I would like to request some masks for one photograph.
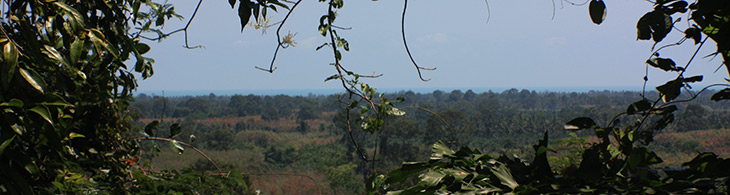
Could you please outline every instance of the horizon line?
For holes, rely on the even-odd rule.
[[[250,95],[248,94],[267,96],[283,95],[296,96],[325,95],[331,95],[344,92],[343,88],[312,88],[308,89],[209,89],[197,90],[193,89],[187,90],[135,90],[135,94],[155,95],[159,96],[165,94],[165,96],[202,96],[212,94],[218,96],[245,95]],[[448,92],[459,90],[463,92],[470,90],[476,93],[492,92],[499,93],[512,89],[533,91],[538,92],[568,92],[566,93],[577,92],[604,91],[613,91],[617,92],[624,91],[642,91],[642,86],[574,86],[572,87],[439,87],[417,88],[377,88],[384,93],[397,93],[410,91],[416,93],[432,93],[437,90]],[[647,91],[655,91],[655,88],[647,88]]]

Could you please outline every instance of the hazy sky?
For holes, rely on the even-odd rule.
[[[587,5],[578,7],[556,1],[555,17],[551,1],[504,0],[489,0],[491,18],[487,24],[488,11],[484,1],[446,1],[424,0],[410,2],[406,18],[406,31],[410,49],[417,62],[424,67],[436,67],[437,71],[424,71],[424,77],[433,79],[428,82],[420,81],[404,50],[400,35],[400,17],[403,6],[403,1],[376,1],[357,0],[345,2],[344,8],[338,12],[337,25],[352,28],[338,33],[349,41],[351,51],[343,53],[343,64],[352,70],[362,74],[384,74],[382,78],[366,80],[377,88],[462,88],[511,87],[519,88],[572,87],[641,86],[647,59],[653,42],[636,40],[636,23],[643,14],[651,10],[651,3],[638,0],[606,1],[608,11],[606,19],[600,26],[592,23],[589,17]],[[204,45],[204,49],[185,50],[182,32],[159,43],[151,43],[152,50],[147,56],[155,59],[155,76],[139,82],[141,90],[226,90],[339,88],[338,83],[322,81],[334,73],[332,52],[327,50],[315,51],[315,48],[328,40],[317,33],[318,20],[327,10],[326,4],[311,0],[304,0],[281,31],[295,33],[296,47],[280,50],[275,66],[279,68],[272,74],[255,69],[254,66],[268,67],[276,45],[275,27],[268,29],[266,35],[249,25],[241,34],[237,12],[224,1],[205,1],[189,30],[189,43]],[[721,62],[721,58],[713,60],[697,58],[685,76],[705,73],[705,83],[722,82],[727,75],[724,69],[715,74],[711,74]],[[688,40],[684,45],[663,50],[662,57],[671,57],[680,65],[684,65],[695,48]],[[655,86],[674,78],[676,74],[649,69],[650,86]],[[175,1],[177,12],[188,18],[197,1]],[[661,45],[676,42],[684,34],[675,30]],[[715,51],[714,44],[708,44],[700,52],[700,58]],[[164,28],[169,31],[182,27],[185,21],[174,21]],[[271,21],[279,21],[285,13],[271,14]],[[686,29],[686,23],[680,23],[677,28]]]

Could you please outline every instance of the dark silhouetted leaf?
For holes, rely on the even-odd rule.
[[[236,5],[237,0],[228,0],[229,3],[231,7],[231,9],[235,8],[235,3]]]
[[[244,28],[247,24],[251,16],[251,7],[250,7],[245,3],[243,2],[239,4],[238,13],[238,15],[240,20],[241,28],[241,32],[243,32]]]
[[[700,30],[695,26],[689,28],[684,31],[685,35],[685,38],[689,38],[693,39],[695,44],[697,44],[701,42],[702,35],[701,30]]]
[[[688,3],[685,1],[678,1],[666,6],[666,13],[670,15],[678,12],[681,13],[685,13],[687,10]]]
[[[135,47],[140,54],[144,54],[148,52],[151,48],[146,44],[142,43],[139,43],[135,45]]]
[[[652,58],[650,59],[645,62],[653,67],[655,67],[661,69],[665,71],[679,71],[679,69],[677,69],[676,64],[672,59],[666,58]]]
[[[705,153],[698,154],[695,158],[688,162],[682,164],[683,167],[688,167],[693,170],[700,172],[702,175],[707,176],[715,177],[720,176],[727,175],[728,171],[727,167],[730,166],[730,159],[724,159],[713,153],[709,152],[703,152]]]
[[[668,124],[672,123],[674,119],[674,115],[671,113],[664,115],[660,119],[656,121],[652,127],[652,130],[661,130],[665,128]]]
[[[151,122],[145,126],[145,133],[149,136],[154,136],[154,130],[156,130],[159,126],[160,122],[156,120]]]
[[[329,77],[324,80],[326,82],[332,80],[341,78],[340,77],[340,75],[338,74],[334,74],[336,75],[333,75]]]
[[[633,169],[640,167],[647,167],[651,165],[663,162],[663,160],[654,152],[647,148],[643,147],[633,148],[631,155],[628,157],[627,162],[629,163],[629,167]]]
[[[693,76],[688,78],[684,78],[683,81],[686,82],[692,83],[693,82],[699,82],[703,80],[703,76],[701,75],[697,75],[699,76]]]
[[[576,130],[587,129],[591,129],[596,127],[596,125],[595,121],[590,118],[586,117],[580,117],[572,120],[566,123],[564,127],[565,130]]]
[[[711,100],[716,101],[724,100],[729,99],[730,99],[730,88],[726,88],[720,91],[719,91],[711,96]]]
[[[590,4],[589,5],[589,13],[593,23],[600,25],[604,20],[606,16],[606,12],[607,14],[605,3],[601,0],[591,0]]]
[[[632,103],[627,109],[626,113],[630,115],[632,114],[636,114],[636,113],[645,111],[650,109],[651,107],[651,103],[646,99],[642,99],[642,100]]]
[[[681,89],[684,85],[681,79],[677,79],[677,80],[668,81],[668,82],[660,86],[656,87],[656,89],[660,92],[662,96],[662,100],[665,102],[670,102],[680,95],[681,93]]]
[[[672,25],[672,17],[659,10],[654,10],[654,11],[647,13],[641,17],[637,24],[637,39],[642,40],[647,40],[652,37],[655,42],[660,42],[670,32]]]
[[[175,123],[170,126],[170,133],[169,137],[172,138],[176,136],[181,133],[181,126],[179,124]]]

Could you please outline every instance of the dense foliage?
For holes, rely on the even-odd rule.
[[[131,106],[141,116],[139,126],[168,115],[160,129],[177,122],[183,126],[178,140],[191,143],[209,154],[221,167],[251,173],[266,173],[267,175],[250,175],[254,189],[261,189],[265,193],[274,190],[281,193],[316,192],[320,189],[325,193],[364,194],[362,182],[373,173],[372,166],[362,161],[347,137],[344,113],[337,106],[337,95],[321,96],[259,96],[253,95],[164,97],[141,94]],[[579,116],[589,116],[602,123],[611,120],[615,113],[620,112],[637,97],[637,92],[592,91],[583,93],[547,92],[511,89],[498,93],[455,90],[450,92],[438,91],[424,94],[407,91],[389,94],[393,96],[405,97],[406,101],[396,105],[408,113],[396,118],[386,118],[382,132],[378,137],[358,130],[353,133],[356,140],[365,151],[379,150],[375,167],[375,173],[386,173],[407,162],[428,158],[431,151],[430,143],[442,140],[447,147],[466,146],[479,149],[483,155],[496,159],[508,158],[515,162],[528,164],[534,158],[532,144],[543,137],[544,130],[550,133],[547,157],[551,170],[557,173],[574,169],[580,163],[583,150],[600,141],[590,132],[566,133],[563,122]],[[726,147],[728,135],[723,133],[730,125],[727,119],[729,104],[709,100],[713,92],[703,94],[692,104],[680,106],[676,121],[657,133],[656,142],[647,148],[666,158],[660,166],[679,166],[693,157],[697,151],[715,151],[724,156],[730,154],[730,148]],[[158,154],[151,145],[143,146],[142,163],[149,163],[152,168],[173,168],[178,169],[215,170],[211,168],[200,169],[200,155],[188,152],[181,156],[164,148]],[[388,189],[398,189],[418,183],[412,177],[402,184],[392,183]],[[191,112],[190,102],[200,102],[199,107],[209,107],[203,112]],[[158,131],[154,135],[167,136],[167,131]],[[299,174],[314,178],[314,182],[302,178]],[[658,92],[651,92],[646,96],[657,97]],[[312,117],[304,107],[315,111]],[[264,120],[271,113],[278,117]],[[233,104],[250,105],[243,107],[228,106]],[[198,140],[192,143],[191,134]],[[352,113],[352,118],[358,118],[356,113]]]
[[[3,46],[1,94],[3,112],[0,121],[2,126],[0,151],[2,167],[1,176],[3,191],[18,194],[29,194],[33,192],[74,192],[113,191],[120,192],[133,187],[135,178],[131,175],[129,167],[136,152],[136,142],[128,138],[131,117],[127,111],[132,92],[136,86],[134,71],[146,78],[152,74],[151,60],[141,56],[151,48],[139,41],[138,33],[151,30],[164,24],[165,19],[176,15],[169,6],[138,1],[82,1],[76,2],[54,1],[18,1],[4,1],[1,41]],[[125,62],[132,58],[137,59],[131,68]],[[128,28],[140,26],[134,33]],[[147,13],[139,9],[151,9]]]
[[[132,114],[128,112],[128,107],[137,84],[136,75],[146,79],[153,74],[152,59],[143,56],[151,47],[141,42],[142,33],[150,33],[165,36],[161,30],[167,19],[178,17],[171,5],[149,1],[127,0],[101,1],[41,1],[15,0],[2,2],[3,11],[0,32],[0,44],[2,48],[0,79],[0,170],[0,192],[15,194],[52,193],[88,193],[105,192],[114,193],[133,192],[137,189],[145,189],[138,183],[147,180],[146,174],[138,174],[136,159],[138,148],[137,142],[130,135]]]

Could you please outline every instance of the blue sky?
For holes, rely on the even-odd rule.
[[[365,81],[377,88],[568,88],[631,86],[641,86],[647,59],[653,42],[636,40],[636,21],[653,6],[647,1],[625,0],[606,1],[608,12],[604,24],[596,25],[590,21],[587,6],[574,6],[556,1],[555,15],[553,20],[553,3],[549,1],[535,1],[517,0],[489,2],[491,18],[487,24],[488,11],[484,1],[444,1],[426,0],[410,2],[406,18],[406,33],[412,54],[420,65],[438,70],[422,72],[429,82],[421,82],[404,49],[400,35],[400,19],[403,1],[346,1],[336,22],[339,26],[352,27],[349,31],[339,31],[340,35],[349,41],[351,50],[343,54],[343,65],[361,74],[381,74],[385,76]],[[275,66],[279,68],[272,74],[255,69],[255,66],[268,67],[276,45],[275,27],[268,29],[265,34],[249,25],[241,34],[237,13],[224,1],[205,1],[189,30],[189,43],[203,45],[204,49],[184,49],[183,33],[177,34],[159,43],[150,43],[152,49],[148,56],[155,59],[155,76],[139,82],[141,91],[178,90],[258,90],[339,88],[338,82],[322,82],[336,71],[329,65],[333,60],[331,51],[315,51],[316,47],[328,40],[317,33],[318,18],[326,12],[326,4],[310,0],[301,3],[281,31],[295,33],[296,47],[280,50]],[[705,74],[705,83],[720,83],[728,74],[723,70],[712,73],[722,61],[697,58],[685,75]],[[689,41],[683,45],[667,49],[660,53],[664,57],[672,57],[680,66],[686,63],[695,48]],[[649,69],[649,86],[656,86],[674,78],[676,74]],[[174,1],[177,12],[188,18],[197,1]],[[683,34],[675,30],[661,45],[677,42]],[[165,30],[170,31],[182,27],[185,21],[168,22]],[[715,51],[714,44],[707,44],[699,53],[704,56]],[[280,20],[286,13],[270,14],[272,22]],[[676,25],[680,29],[686,29],[686,23]]]

